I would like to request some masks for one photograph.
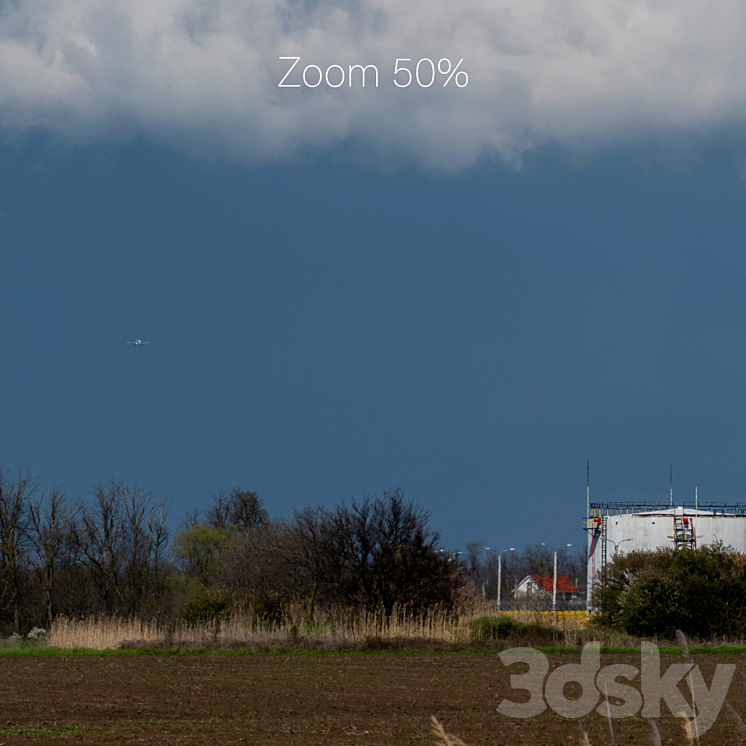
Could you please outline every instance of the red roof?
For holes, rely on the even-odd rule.
[[[560,576],[557,576],[557,593],[579,593],[577,587],[569,581],[569,575],[564,575]],[[533,581],[538,585],[541,590],[551,592],[553,589],[553,575],[530,575]]]

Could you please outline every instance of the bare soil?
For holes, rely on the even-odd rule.
[[[567,746],[581,743],[578,721],[562,719],[549,710],[527,721],[500,716],[495,709],[503,698],[526,702],[528,693],[511,690],[510,675],[523,671],[505,667],[496,654],[443,653],[435,654],[232,655],[104,657],[100,656],[0,657],[0,745],[66,740],[80,744],[119,743],[160,744],[295,744],[299,746],[389,746],[433,743],[429,716],[436,715],[449,732],[462,738],[468,746]],[[701,655],[695,659],[709,683],[717,663],[736,663],[738,668],[727,699],[746,721],[746,658],[738,655]],[[722,746],[745,743],[734,718],[724,709],[701,743]],[[651,744],[649,723],[638,716],[613,722],[616,744]],[[662,705],[664,716],[658,721],[663,745],[688,743],[680,723]],[[594,712],[582,721],[593,746],[612,744],[607,720]],[[639,655],[603,655],[602,665],[627,662],[639,668]],[[551,669],[568,662],[579,662],[579,655],[551,655]],[[662,670],[681,658],[662,655]]]

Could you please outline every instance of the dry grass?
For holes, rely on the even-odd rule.
[[[444,746],[467,746],[460,738],[447,733],[442,725],[435,716],[431,716],[432,730],[432,734],[437,744]]]
[[[651,719],[649,723],[651,731],[651,741],[654,746],[662,746],[660,732],[657,725],[656,721]]]
[[[140,639],[150,642],[160,638],[162,634],[154,624],[116,618],[94,617],[83,620],[73,620],[62,617],[58,617],[52,624],[47,636],[47,643],[54,647],[71,649],[82,648],[88,648],[101,650],[117,648],[125,641],[129,639]]]
[[[235,613],[227,620],[192,626],[177,622],[169,623],[98,616],[80,620],[60,617],[53,623],[46,638],[47,645],[69,649],[89,648],[102,650],[136,646],[147,647],[181,646],[250,647],[257,651],[285,647],[320,649],[394,649],[413,648],[437,650],[472,646],[501,647],[506,643],[492,640],[474,641],[469,624],[483,615],[496,615],[495,608],[473,608],[470,613],[455,615],[437,610],[421,617],[402,611],[387,615],[380,613],[346,613],[339,611],[321,616],[311,625],[306,623],[302,609],[289,609],[285,621],[273,622],[259,618],[251,612]],[[610,629],[582,628],[585,612],[528,612],[510,612],[515,619],[552,631],[533,640],[530,632],[516,637],[512,642],[524,646],[550,646],[580,648],[594,640],[609,648],[635,648],[640,640]]]
[[[503,615],[508,615],[519,621],[526,623],[533,623],[554,626],[564,630],[581,630],[587,627],[590,615],[587,611],[559,611],[555,612],[549,611],[517,610],[508,610],[499,612]],[[493,609],[491,613],[495,613]]]
[[[691,722],[684,712],[680,712],[677,716],[681,719],[681,723],[687,738],[689,746],[693,746],[694,742],[694,731]]]
[[[408,641],[427,642],[445,645],[468,644],[471,640],[469,623],[486,612],[480,608],[459,616],[436,610],[424,616],[414,616],[403,611],[387,615],[379,613],[331,614],[311,625],[307,625],[300,610],[290,610],[286,621],[280,622],[267,622],[250,613],[236,613],[229,620],[209,623],[195,627],[180,623],[164,624],[159,622],[98,616],[80,620],[60,617],[53,623],[47,637],[47,645],[62,648],[115,649],[136,644],[144,646],[248,646],[260,649],[285,646],[289,644],[316,647],[364,647],[376,641],[381,644],[393,641],[403,645]],[[555,629],[557,644],[580,645],[588,634],[579,625],[577,612],[529,612],[510,613],[519,620]],[[487,613],[496,614],[491,608]]]

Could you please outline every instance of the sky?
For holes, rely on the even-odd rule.
[[[586,462],[590,462],[592,501],[669,500],[669,467],[673,465],[675,501],[746,501],[741,451],[746,429],[746,319],[744,312],[746,209],[746,6],[725,0],[714,9],[689,0],[529,0],[395,3],[388,0],[121,0],[4,0],[0,10],[0,468],[30,467],[43,483],[85,498],[96,483],[121,478],[172,501],[173,524],[220,488],[257,489],[271,515],[290,518],[295,507],[335,504],[397,487],[428,511],[443,546],[461,550],[472,540],[500,549],[538,542],[584,545]],[[349,65],[376,65],[379,84],[351,77]],[[421,58],[420,81],[397,87]]]

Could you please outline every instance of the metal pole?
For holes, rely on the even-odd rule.
[[[594,566],[594,560],[589,550],[593,547],[593,536],[591,528],[590,515],[590,493],[589,470],[589,461],[587,461],[587,507],[585,528],[588,534],[586,544],[587,563],[586,576],[586,607],[587,611],[591,611],[591,601],[593,588],[594,576],[593,570]],[[588,578],[590,572],[590,583],[588,583]]]
[[[557,550],[555,550],[554,555],[554,563],[553,586],[553,611],[556,611],[556,595],[557,573]]]
[[[501,608],[501,566],[502,554],[509,551],[515,551],[515,548],[510,548],[506,550],[503,550],[503,552],[498,553],[498,581],[497,596],[497,600],[498,612]]]
[[[554,563],[553,586],[553,611],[556,611],[556,601],[557,569],[557,555],[560,550],[567,547],[572,547],[572,544],[568,543],[568,544],[563,545],[554,551]]]
[[[502,552],[498,556],[498,570],[497,593],[497,606],[499,612],[501,608],[501,560]]]
[[[670,507],[673,508],[673,504],[672,483],[672,464],[670,467]]]

